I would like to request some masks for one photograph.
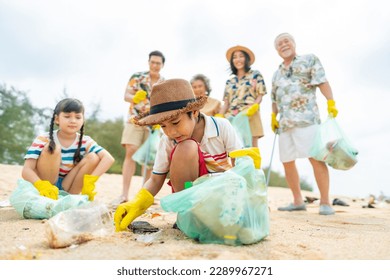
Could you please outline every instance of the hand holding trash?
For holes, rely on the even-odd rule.
[[[236,150],[235,150],[229,153],[229,155],[231,158],[235,158],[245,156],[250,156],[252,159],[254,163],[256,169],[260,169],[261,165],[261,160],[260,151],[258,147],[253,147],[244,149]]]
[[[85,174],[83,180],[83,188],[82,186],[81,194],[86,195],[88,196],[90,201],[93,201],[95,196],[98,193],[94,191],[95,189],[95,184],[99,177],[100,176],[88,175],[90,174]]]
[[[135,94],[133,98],[133,102],[136,104],[137,104],[142,101],[146,99],[147,94],[146,91],[142,90],[138,90]]]
[[[117,231],[122,231],[126,229],[130,225],[133,220],[144,213],[154,202],[154,197],[149,191],[144,188],[142,188],[135,197],[132,201],[120,204],[115,212],[114,217],[115,226]]]
[[[250,106],[246,113],[247,116],[250,117],[254,115],[259,109],[259,104],[257,103],[253,103],[255,104],[251,105],[251,108]]]
[[[40,195],[50,198],[54,200],[57,200],[58,198],[59,191],[57,187],[51,184],[49,181],[45,180],[38,180],[33,184],[38,191],[39,191]]]
[[[328,107],[327,106],[328,114],[331,115],[332,115],[332,117],[336,118],[337,114],[338,116],[338,111],[335,105],[335,101],[331,99],[326,101],[328,102],[327,103]]]
[[[274,133],[276,133],[276,131],[279,127],[279,123],[277,119],[276,120],[276,115],[277,114],[273,113],[271,115],[272,120],[271,118],[271,127]]]

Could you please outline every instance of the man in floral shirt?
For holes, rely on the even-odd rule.
[[[154,84],[164,80],[164,78],[159,74],[165,63],[165,56],[159,51],[154,51],[149,54],[149,58],[148,62],[149,66],[149,71],[137,72],[130,77],[124,95],[124,100],[129,103],[129,109],[127,118],[122,135],[121,144],[126,148],[125,157],[122,168],[123,184],[122,195],[111,203],[115,206],[127,201],[132,177],[135,172],[136,164],[132,157],[133,155],[146,140],[149,134],[148,128],[139,126],[132,123],[131,120],[134,116],[148,112],[150,108],[149,100],[150,96],[149,95]],[[150,176],[150,171],[148,171],[146,177]]]
[[[275,38],[275,47],[279,55],[283,60],[273,77],[272,82],[272,128],[274,132],[280,134],[279,141],[279,145],[280,159],[283,164],[287,183],[293,194],[294,202],[284,207],[279,207],[278,210],[283,211],[292,211],[307,210],[303,200],[300,188],[299,175],[295,163],[296,158],[308,158],[313,167],[315,177],[321,196],[319,214],[324,215],[330,215],[334,214],[334,209],[330,206],[329,195],[329,173],[326,164],[310,157],[310,149],[313,144],[320,120],[319,111],[316,99],[316,88],[318,87],[327,100],[328,106],[328,113],[336,117],[338,112],[336,108],[331,88],[325,76],[325,72],[319,60],[315,55],[311,54],[299,56],[296,53],[296,47],[294,38],[289,33],[282,33]],[[275,118],[279,113],[279,121]]]

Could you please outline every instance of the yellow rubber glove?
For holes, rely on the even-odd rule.
[[[277,114],[273,113],[271,115],[272,120],[271,121],[271,127],[274,133],[276,133],[276,131],[279,127],[279,123],[277,119],[276,120],[276,115]]]
[[[259,109],[259,104],[257,103],[253,103],[255,104],[251,105],[251,108],[250,106],[246,113],[247,116],[250,117],[254,115]]]
[[[135,197],[132,201],[120,204],[116,210],[114,215],[114,219],[116,231],[122,231],[126,229],[130,225],[133,220],[144,213],[154,202],[154,197],[149,191],[144,188],[142,188]]]
[[[142,90],[138,90],[135,94],[133,98],[133,102],[136,104],[137,104],[142,101],[146,99],[147,94],[146,91]]]
[[[254,163],[256,169],[260,169],[261,165],[261,158],[260,151],[258,147],[250,147],[252,148],[248,148],[237,150],[235,150],[229,153],[229,155],[231,158],[235,158],[245,156],[250,156],[252,159]]]
[[[88,196],[90,201],[93,201],[95,196],[98,193],[96,192],[95,191],[95,184],[99,177],[94,175],[85,174],[83,178],[83,188],[82,186],[81,194],[86,195]]]
[[[56,186],[52,185],[49,181],[43,180],[39,180],[32,184],[36,187],[40,194],[41,195],[51,199],[56,200],[58,199],[59,190]]]
[[[328,114],[332,115],[335,119],[338,113],[338,111],[335,105],[335,101],[331,99],[326,101],[328,106],[327,111],[328,109]]]
[[[153,131],[158,130],[162,127],[158,124],[154,125],[153,124],[152,129]]]
[[[224,118],[224,115],[219,113],[218,113],[213,116],[215,117]]]

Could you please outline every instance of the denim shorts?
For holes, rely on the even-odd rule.
[[[65,177],[59,177],[55,184],[58,188],[59,190],[63,190],[62,183],[62,182],[64,178]]]

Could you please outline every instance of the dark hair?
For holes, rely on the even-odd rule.
[[[158,56],[162,58],[162,61],[164,65],[165,63],[165,57],[162,52],[155,50],[156,51],[152,51],[149,55],[149,61],[152,55],[153,56]]]
[[[250,58],[248,53],[242,50],[239,50],[244,54],[245,58],[245,63],[244,68],[245,72],[247,72],[251,69],[250,64]],[[230,59],[230,66],[231,70],[234,75],[237,75],[237,71],[238,71],[236,67],[234,66],[233,61],[234,51]]]
[[[193,114],[193,111],[188,111],[190,112],[187,112],[188,117],[191,119]],[[203,116],[199,113],[198,116],[197,122],[199,123],[202,117],[203,119]]]
[[[210,85],[210,79],[204,75],[202,74],[196,74],[198,75],[194,75],[190,82],[191,84],[195,81],[197,80],[201,80],[204,84],[206,89],[207,96],[209,96],[211,92],[212,89]]]
[[[84,115],[84,108],[83,104],[79,100],[71,98],[68,98],[61,100],[56,106],[53,112],[53,113],[50,125],[49,136],[50,140],[49,145],[49,153],[53,153],[56,147],[56,145],[53,137],[54,123],[55,117],[58,116],[62,112],[68,113],[72,112],[81,113]],[[83,124],[80,130],[80,134],[79,138],[78,147],[74,155],[73,162],[76,163],[81,161],[82,157],[80,153],[84,131],[84,124]]]

